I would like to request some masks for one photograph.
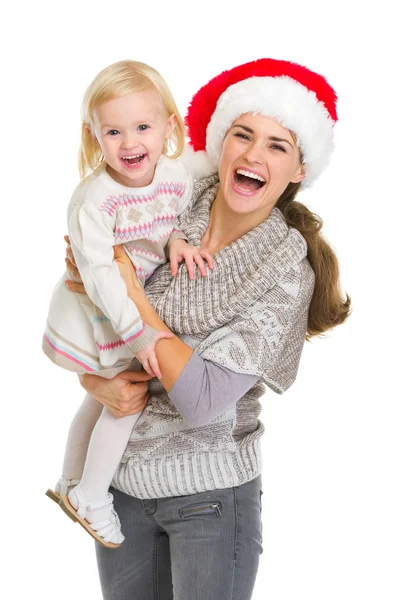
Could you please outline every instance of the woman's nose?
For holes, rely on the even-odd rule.
[[[264,151],[263,147],[259,144],[258,143],[254,143],[249,146],[248,147],[245,153],[245,156],[248,161],[252,163],[262,164],[264,161]]]

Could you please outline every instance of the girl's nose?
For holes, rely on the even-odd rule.
[[[125,134],[122,139],[122,147],[125,149],[131,149],[138,145],[137,142],[136,138],[134,134],[130,133],[131,134]]]

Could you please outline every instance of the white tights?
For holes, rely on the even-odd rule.
[[[82,404],[78,410],[70,426],[64,459],[62,475],[67,479],[81,479],[80,487],[88,503],[101,500],[107,496],[108,489],[127,444],[132,430],[141,413],[121,418],[114,417],[109,411],[87,393]]]

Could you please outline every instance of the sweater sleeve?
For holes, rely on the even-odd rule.
[[[204,360],[194,352],[169,393],[169,397],[177,409],[188,422],[197,426],[207,424],[219,416],[238,401],[260,378],[254,375],[239,374],[208,360]]]
[[[275,286],[231,322],[210,335],[196,350],[204,358],[238,373],[256,376],[275,392],[281,394],[291,386],[296,377],[307,331],[308,313],[314,287],[314,274],[307,260],[304,260],[296,272],[290,272]]]
[[[138,309],[128,296],[126,286],[121,276],[117,265],[114,260],[113,247],[115,245],[114,234],[115,217],[102,210],[89,195],[83,204],[73,206],[69,212],[68,225],[70,241],[77,265],[86,291],[89,297],[103,312],[109,319],[115,332],[135,354],[151,343],[155,335],[155,330],[142,321]]]

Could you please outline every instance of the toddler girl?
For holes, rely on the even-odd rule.
[[[79,163],[82,180],[73,194],[68,207],[68,226],[70,242],[87,294],[83,296],[69,291],[65,285],[65,275],[59,282],[52,296],[43,342],[43,350],[55,364],[79,374],[89,373],[111,378],[123,370],[139,370],[141,363],[149,374],[161,378],[155,352],[156,342],[173,334],[155,330],[142,321],[138,309],[130,299],[113,257],[113,245],[123,244],[136,269],[137,275],[143,285],[157,267],[166,262],[167,250],[171,256],[171,266],[184,259],[192,275],[195,262],[205,275],[203,257],[212,269],[212,259],[209,254],[189,245],[176,223],[177,216],[189,205],[192,189],[192,179],[186,167],[178,159],[184,145],[184,126],[170,91],[159,73],[142,62],[122,61],[110,66],[98,74],[85,93],[82,108],[82,133]],[[48,490],[47,495],[59,503],[71,518],[79,522],[97,541],[110,548],[118,547],[123,540],[119,520],[113,508],[113,498],[108,489],[139,414],[118,419],[91,397],[87,395],[70,427],[62,474],[54,490]]]

